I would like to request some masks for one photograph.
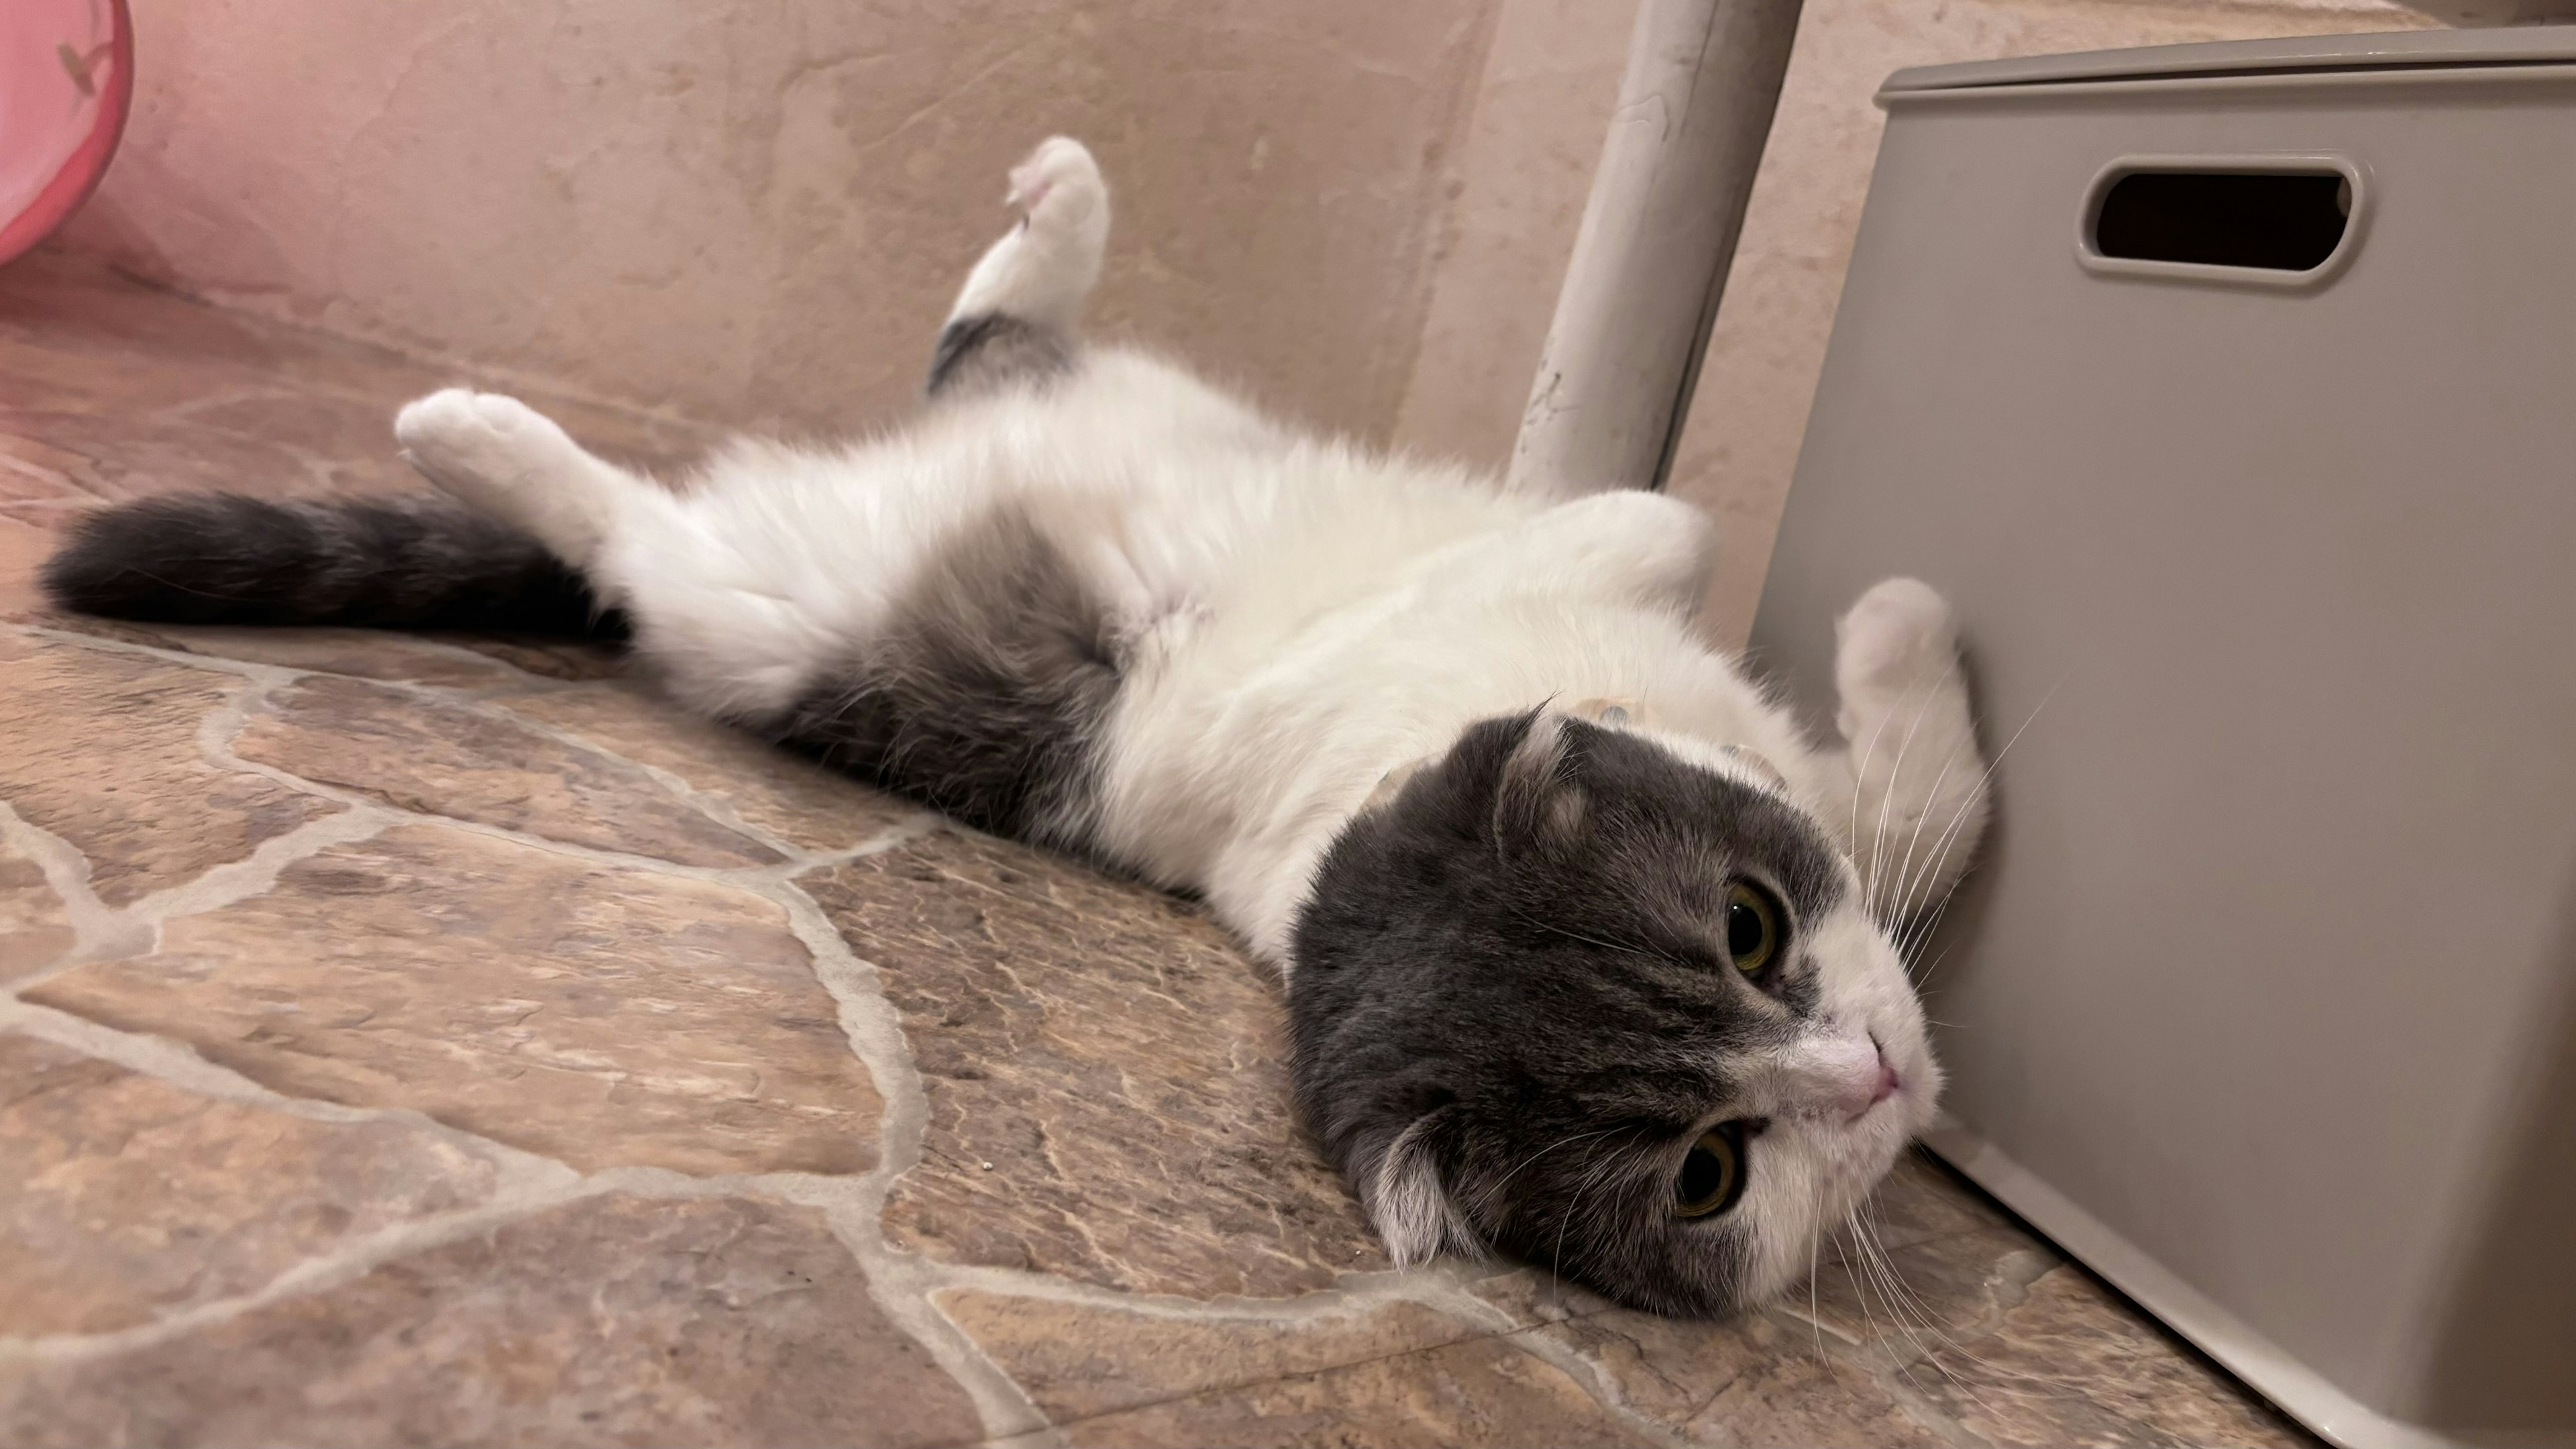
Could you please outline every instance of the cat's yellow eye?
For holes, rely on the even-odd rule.
[[[1730,1123],[1704,1133],[1687,1153],[1674,1180],[1674,1213],[1683,1218],[1705,1217],[1730,1209],[1743,1192],[1746,1179],[1742,1133]]]
[[[1728,885],[1725,918],[1726,949],[1733,964],[1747,976],[1760,974],[1775,958],[1782,947],[1782,912],[1775,898],[1757,884],[1739,879]]]

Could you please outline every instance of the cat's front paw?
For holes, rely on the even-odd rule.
[[[1924,685],[1950,672],[1957,659],[1956,627],[1949,604],[1936,590],[1919,580],[1902,577],[1885,580],[1869,589],[1837,623],[1837,683],[1844,696]]]

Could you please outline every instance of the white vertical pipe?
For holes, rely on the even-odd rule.
[[[1643,0],[1622,87],[1515,448],[1509,479],[1514,488],[1566,494],[1661,486],[1697,374],[1769,130],[1801,9],[1801,0]]]

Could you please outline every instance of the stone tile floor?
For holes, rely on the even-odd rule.
[[[278,493],[408,487],[385,436],[393,405],[450,377],[387,354],[227,316],[43,255],[0,274],[0,1439],[0,1443],[1682,1444],[2303,1443],[2297,1431],[1937,1165],[1908,1163],[1875,1206],[1876,1254],[1829,1246],[1812,1293],[1723,1326],[1641,1317],[1510,1264],[1394,1274],[1286,1112],[1279,1014],[1271,986],[1193,907],[941,822],[670,712],[597,652],[490,640],[116,627],[44,614],[26,585],[52,526],[95,501],[208,484]],[[689,427],[550,401],[583,435],[638,458],[670,457],[702,441]]]

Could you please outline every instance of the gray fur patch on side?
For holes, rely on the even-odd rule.
[[[1069,338],[1053,329],[1003,314],[986,314],[950,320],[938,338],[925,389],[936,400],[987,393],[1009,385],[1048,381],[1072,369],[1076,349]]]
[[[977,828],[1041,843],[1081,847],[1096,804],[1096,743],[1120,685],[1107,612],[1023,504],[1007,504],[962,529],[927,561],[879,631],[772,725],[782,742],[929,804]]]

